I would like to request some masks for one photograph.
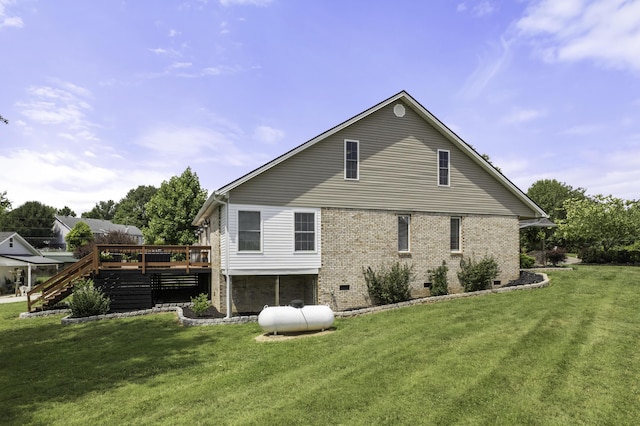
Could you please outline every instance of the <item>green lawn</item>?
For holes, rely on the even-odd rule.
[[[16,316],[27,307],[23,304],[0,305],[0,424],[77,425],[122,424],[353,424],[360,425],[383,424],[542,424],[636,424],[640,416],[640,268],[580,266],[576,271],[550,273],[551,285],[543,289],[505,293],[401,309],[336,322],[336,331],[328,335],[287,341],[259,343],[253,339],[261,333],[258,324],[181,328],[172,313],[67,326],[60,326],[60,316],[22,320]]]

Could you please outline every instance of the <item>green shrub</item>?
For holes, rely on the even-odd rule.
[[[94,282],[90,279],[79,280],[74,286],[73,295],[69,304],[73,318],[74,317],[84,317],[105,314],[109,311],[110,303],[110,299],[103,294],[102,290],[94,286]]]
[[[520,267],[521,269],[525,269],[532,268],[535,264],[535,258],[526,254],[527,253],[520,253]]]
[[[384,266],[380,268],[380,272],[373,271],[371,267],[363,268],[363,272],[367,284],[368,292],[374,304],[383,305],[406,301],[410,299],[410,283],[413,277],[413,265],[401,264],[397,261],[388,269]]]
[[[546,253],[546,256],[547,260],[551,262],[553,266],[557,266],[559,264],[557,263],[565,262],[567,259],[566,250],[562,248],[555,247],[554,249],[550,250]]]
[[[192,308],[193,312],[199,317],[203,316],[209,307],[210,305],[207,294],[202,293],[197,296],[190,299],[193,305]]]
[[[460,269],[457,275],[461,284],[463,287],[465,292],[470,292],[483,290],[491,288],[493,280],[496,278],[499,273],[499,269],[496,260],[492,257],[486,257],[478,262],[472,259],[467,260],[463,257],[460,261]]]
[[[606,250],[599,248],[584,248],[578,251],[578,257],[584,263],[609,264],[607,263],[618,264],[640,264],[640,250],[634,245]]]
[[[428,270],[429,279],[432,283],[430,292],[431,296],[437,296],[444,295],[448,294],[448,281],[447,276],[448,268],[443,260],[442,265],[432,270]]]

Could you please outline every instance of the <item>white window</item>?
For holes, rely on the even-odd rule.
[[[305,251],[315,251],[315,213],[297,212],[294,215],[294,220],[295,224],[294,229],[294,243],[296,252]]]
[[[355,140],[345,140],[345,166],[344,164],[345,172],[345,179],[350,180],[359,180],[359,141]]]
[[[238,251],[261,251],[261,215],[259,211],[238,211]]]
[[[411,215],[398,215],[398,252],[410,252],[410,223]]]
[[[461,252],[461,217],[450,217],[450,250],[453,252]]]
[[[447,150],[438,150],[438,186],[450,186],[450,152]]]

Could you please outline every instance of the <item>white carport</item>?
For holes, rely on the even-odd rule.
[[[26,285],[29,291],[32,287],[32,267],[36,266],[61,265],[63,262],[40,256],[29,255],[17,256],[0,255],[0,267],[21,268],[26,268],[27,274],[24,285]]]

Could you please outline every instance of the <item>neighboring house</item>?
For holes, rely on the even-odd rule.
[[[95,237],[105,235],[111,232],[118,231],[123,232],[135,238],[137,244],[142,244],[144,240],[143,235],[140,229],[134,226],[118,224],[115,224],[107,220],[84,218],[78,218],[67,216],[62,216],[56,215],[53,227],[53,238],[50,247],[53,248],[67,249],[65,237],[78,222],[85,222],[90,228]]]
[[[5,286],[6,283],[17,283],[18,286],[24,286],[30,289],[34,285],[33,272],[39,267],[55,265],[54,266],[62,265],[63,262],[45,257],[16,232],[0,232],[0,286]]]
[[[494,285],[505,284],[519,276],[519,220],[546,217],[545,212],[479,154],[408,94],[403,91],[318,136],[212,193],[192,223],[201,229],[200,243],[212,245],[212,303],[223,312],[258,312],[265,305],[289,304],[292,299],[301,299],[306,303],[329,304],[335,311],[371,305],[362,269],[370,267],[376,270],[397,261],[414,265],[415,278],[411,284],[412,297],[429,295],[429,270],[447,262],[450,293],[462,291],[456,274],[462,256],[479,260],[485,256],[493,256],[499,263],[500,273]]]

